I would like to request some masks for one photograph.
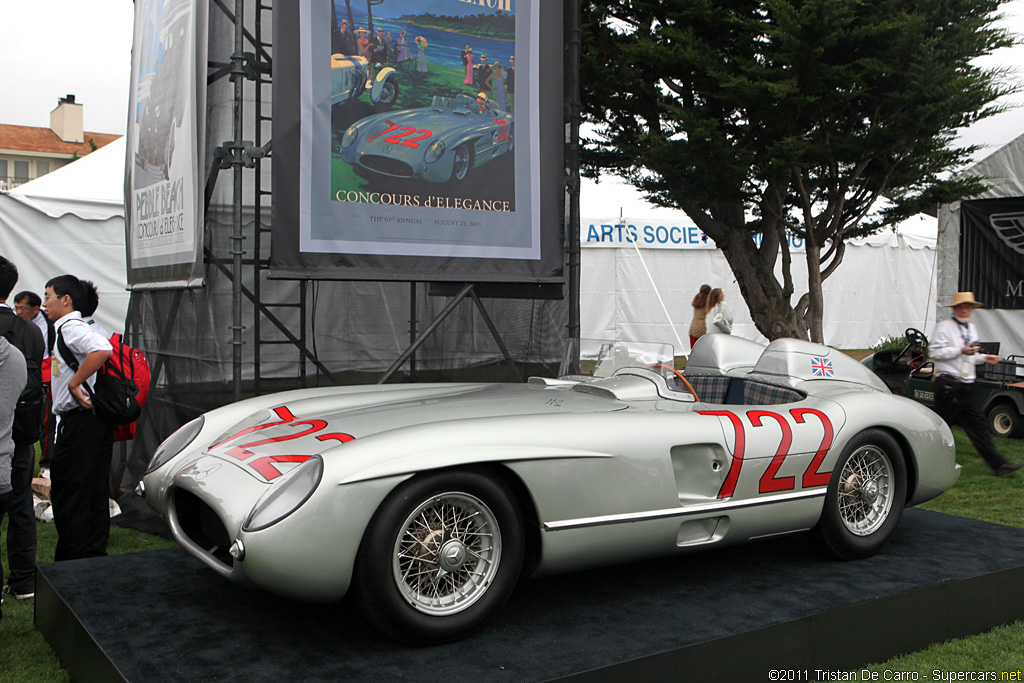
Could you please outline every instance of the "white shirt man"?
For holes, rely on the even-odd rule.
[[[960,424],[976,449],[997,476],[1004,476],[1021,468],[1022,464],[1008,462],[998,451],[992,442],[988,424],[975,390],[976,366],[981,363],[998,363],[1000,356],[979,353],[977,329],[969,322],[973,310],[984,305],[974,300],[973,292],[957,292],[950,306],[954,316],[937,324],[929,346],[929,355],[935,363],[935,390],[934,409],[948,424]]]
[[[95,375],[111,354],[112,348],[108,340],[94,333],[88,324],[82,321],[76,305],[87,297],[84,283],[72,275],[60,275],[47,283],[45,299],[47,314],[59,331],[52,358],[51,384],[54,414],[60,415],[55,446],[51,459],[51,498],[58,538],[53,560],[60,561],[106,555],[110,519],[107,505],[110,467],[113,441],[113,427],[95,415],[86,387],[91,387]],[[77,363],[77,371],[70,366]]]

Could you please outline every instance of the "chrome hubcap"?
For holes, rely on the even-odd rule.
[[[840,485],[838,491],[839,514],[844,526],[852,533],[859,536],[866,536],[878,530],[885,523],[893,504],[893,471],[891,463],[886,453],[876,446],[868,445],[857,450],[847,461],[840,475]]]

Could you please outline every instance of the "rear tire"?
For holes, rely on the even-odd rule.
[[[358,584],[355,599],[366,618],[385,634],[413,644],[441,643],[463,638],[483,626],[505,603],[519,579],[525,552],[523,522],[512,492],[501,480],[474,470],[431,472],[406,481],[386,498],[366,530],[357,561]]]
[[[810,540],[825,553],[844,560],[865,558],[875,554],[884,546],[895,530],[906,502],[907,476],[902,450],[892,436],[880,429],[868,429],[854,437],[848,444],[837,462],[830,479],[820,520],[810,533]]]

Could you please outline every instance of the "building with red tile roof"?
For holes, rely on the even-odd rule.
[[[83,130],[82,105],[75,102],[74,94],[59,99],[57,107],[50,113],[50,128],[0,124],[0,190],[9,190],[59,168],[108,144],[122,136],[117,134],[89,132]]]

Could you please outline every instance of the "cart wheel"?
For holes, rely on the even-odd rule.
[[[988,420],[992,433],[998,436],[1010,438],[1024,438],[1024,419],[1013,404],[1005,403],[999,403],[991,408],[988,412]]]

